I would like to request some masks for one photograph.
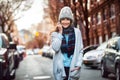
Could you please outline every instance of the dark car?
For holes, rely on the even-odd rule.
[[[1,33],[0,34],[0,80],[10,80],[14,78],[15,78],[15,70],[16,72],[15,65],[15,61],[14,56],[15,58],[14,54],[15,48],[16,50],[16,45],[14,44],[10,44],[8,40],[8,38],[5,34]]]
[[[10,45],[9,49],[10,47],[9,51],[14,53],[14,67],[16,70],[19,66],[20,61],[21,59],[19,54],[17,50],[17,47],[16,46],[18,45],[13,42],[10,42],[9,45]]]
[[[55,54],[55,51],[50,47],[51,46],[45,45],[44,46],[42,49],[42,56],[47,57],[52,59],[54,54]]]
[[[116,80],[120,80],[120,37],[116,37],[108,41],[108,43],[104,53],[105,53],[102,59],[101,64],[101,71],[102,77],[108,77],[108,75],[112,73],[112,74],[116,74],[115,75]]]

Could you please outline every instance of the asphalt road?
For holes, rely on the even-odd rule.
[[[42,57],[39,55],[32,55],[28,56],[25,58],[24,59],[20,64],[20,65],[17,71],[16,72],[16,76],[15,80],[53,80],[52,73],[52,60],[47,58]]]
[[[30,55],[25,58],[24,59],[20,64],[20,65],[17,71],[16,72],[16,76],[15,80],[53,80],[52,69],[52,60],[48,58],[44,57],[42,57],[39,55]],[[100,70],[98,69],[93,69],[86,67],[85,68],[84,64],[81,70],[81,76],[80,80],[114,80],[113,76],[109,75],[111,76],[108,78],[102,78],[100,72]]]

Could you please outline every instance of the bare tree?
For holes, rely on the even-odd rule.
[[[89,45],[89,30],[88,26],[89,24],[88,19],[89,15],[87,6],[88,2],[88,0],[78,0],[78,2],[75,2],[75,0],[73,0],[75,7],[75,9],[77,9],[74,11],[75,19],[76,23],[77,21],[78,20],[79,20],[80,26],[86,27],[85,28],[85,33],[86,37],[85,46],[88,45]],[[80,16],[76,15],[76,11],[77,10],[79,14],[79,15]],[[77,18],[78,18],[78,19],[77,19]]]
[[[2,32],[4,33],[8,33],[9,32],[10,34],[11,30],[10,32],[11,28],[11,27],[14,23],[14,21],[18,20],[20,17],[15,18],[15,15],[16,17],[19,12],[28,10],[31,6],[31,4],[34,2],[31,0],[0,0],[0,27],[2,28]],[[4,29],[7,28],[7,30]]]

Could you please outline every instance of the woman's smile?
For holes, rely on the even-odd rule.
[[[61,25],[65,28],[66,28],[71,24],[71,20],[69,19],[65,19],[67,18],[61,20]]]

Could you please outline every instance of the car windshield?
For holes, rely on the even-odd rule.
[[[84,53],[88,52],[89,51],[97,48],[99,46],[97,45],[91,45],[89,46],[88,46],[83,49]]]
[[[107,42],[105,42],[101,44],[97,49],[98,50],[102,50],[106,48],[107,44]]]
[[[112,38],[105,42],[100,45],[97,49],[98,50],[102,50],[106,48],[109,41],[114,41],[118,39],[119,39],[119,37],[115,37],[113,38]]]
[[[120,51],[120,37],[118,40],[118,47]]]

